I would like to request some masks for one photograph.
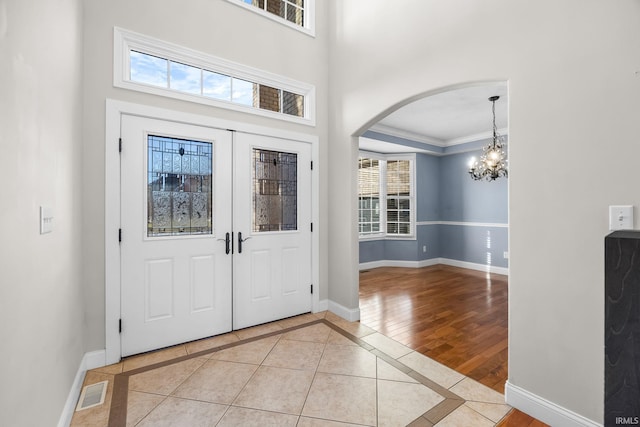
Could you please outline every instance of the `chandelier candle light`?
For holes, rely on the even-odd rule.
[[[493,135],[492,142],[483,148],[483,153],[479,162],[474,159],[471,160],[471,164],[468,172],[473,180],[479,180],[484,179],[488,181],[494,180],[500,177],[507,177],[508,175],[506,163],[507,161],[505,152],[503,150],[503,137],[498,134],[495,119],[495,103],[499,98],[499,96],[493,96],[487,99],[492,102],[493,126]]]

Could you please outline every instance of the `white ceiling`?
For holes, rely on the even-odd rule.
[[[488,98],[495,95],[501,96],[496,103],[496,124],[500,134],[506,135],[508,123],[507,83],[495,83],[452,90],[423,98],[400,108],[387,116],[369,129],[373,131],[425,143],[444,147],[489,138],[492,132],[492,122],[491,103]],[[393,152],[420,151],[415,149],[382,142],[361,141],[360,148],[365,150],[389,153]]]

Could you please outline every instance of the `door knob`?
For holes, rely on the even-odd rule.
[[[251,239],[251,237],[248,237],[244,239],[242,238],[242,234],[240,231],[238,234],[238,253],[242,253],[242,243],[246,241]]]
[[[225,241],[225,250],[226,254],[229,254],[231,250],[231,237],[229,232],[227,232],[225,236],[225,239],[218,239],[218,241]]]

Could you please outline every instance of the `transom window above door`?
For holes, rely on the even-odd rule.
[[[142,92],[235,110],[313,126],[315,122],[315,87],[311,85],[189,49],[146,36],[121,29],[114,28],[114,86]]]

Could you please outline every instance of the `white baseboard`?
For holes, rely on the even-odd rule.
[[[106,350],[99,350],[97,351],[89,352],[84,354],[73,382],[57,426],[60,427],[67,427],[70,425],[82,387],[87,370],[94,369],[100,367],[105,366],[106,354]]]
[[[87,352],[83,358],[85,370],[89,370],[97,368],[106,366],[106,350],[98,350],[97,351]]]
[[[441,264],[480,271],[497,274],[508,275],[508,268],[494,266],[467,262],[456,260],[443,258],[439,258]]]
[[[439,258],[434,258],[425,260],[417,261],[389,260],[383,260],[375,261],[364,263],[359,264],[359,270],[362,271],[363,270],[381,267],[396,267],[415,268],[419,268],[439,264]]]
[[[337,315],[351,322],[360,321],[360,308],[353,309],[349,309],[333,301],[329,300],[328,305],[328,310]]]
[[[390,260],[382,260],[363,263],[359,264],[359,271],[381,267],[395,267],[416,268],[420,268],[439,264],[443,264],[452,266],[497,274],[508,275],[508,268],[479,264],[444,258],[434,258],[426,260],[414,261]]]
[[[507,404],[541,421],[554,427],[602,427],[602,424],[595,422],[580,415],[521,388],[512,384],[507,381],[505,388],[505,398]]]
[[[324,299],[326,300],[320,300],[315,303],[312,309],[312,312],[315,313],[321,312],[330,310],[329,309],[329,304],[328,300]]]

